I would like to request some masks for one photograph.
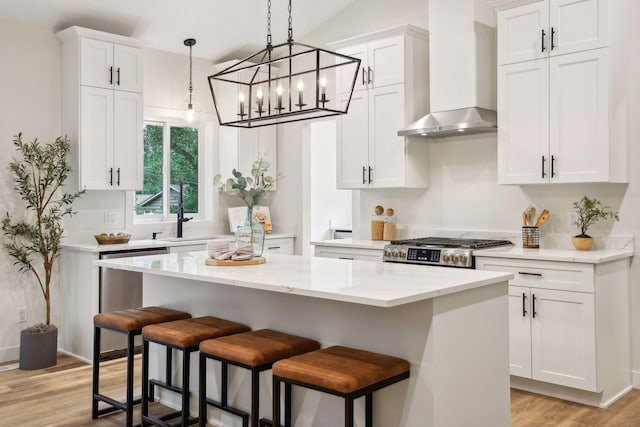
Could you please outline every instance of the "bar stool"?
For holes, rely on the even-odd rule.
[[[260,372],[270,369],[275,361],[319,349],[320,345],[317,341],[269,329],[263,329],[204,341],[200,343],[199,406],[199,427],[205,427],[207,419],[207,404],[242,418],[243,427],[249,427],[249,415],[252,427],[258,427],[259,415],[259,386]],[[250,414],[228,404],[228,389],[229,365],[240,367],[251,371],[251,410]],[[221,362],[221,402],[206,398],[206,359],[213,359]]]
[[[95,314],[94,319],[93,375],[92,400],[92,419],[96,419],[100,416],[120,410],[126,411],[126,426],[131,427],[133,423],[133,406],[141,402],[140,399],[133,400],[133,384],[134,340],[135,336],[141,335],[143,327],[151,324],[189,318],[192,316],[188,313],[161,307],[147,307]],[[118,332],[127,335],[126,402],[121,402],[100,393],[99,388],[99,380],[101,333],[102,328]],[[97,409],[100,401],[110,404],[107,408]]]
[[[273,364],[273,426],[280,427],[280,410],[281,383],[285,384],[285,426],[291,427],[291,386],[296,385],[345,398],[345,427],[354,427],[353,402],[357,398],[365,395],[365,427],[373,427],[373,392],[405,379],[409,377],[409,363],[405,360],[390,356],[339,346],[334,346],[279,361]]]
[[[189,379],[190,375],[190,353],[198,351],[200,342],[209,339],[249,331],[249,326],[230,321],[209,316],[200,317],[145,326],[142,331],[143,340],[142,359],[142,426],[148,426],[152,424],[169,427],[167,420],[181,416],[181,426],[197,423],[197,419],[190,419],[189,409],[190,405]],[[167,364],[166,378],[164,382],[154,379],[149,380],[149,342],[153,342],[165,346],[167,351],[167,360],[170,360],[172,349],[181,350],[183,355],[182,372],[182,387],[172,386],[171,372],[169,368],[170,363]],[[181,394],[182,398],[181,410],[171,413],[159,418],[149,415],[148,404],[154,397],[154,385]]]

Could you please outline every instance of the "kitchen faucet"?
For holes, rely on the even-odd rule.
[[[177,216],[177,237],[179,238],[183,237],[183,223],[188,221],[192,219],[192,217],[185,218],[184,215],[184,183],[185,182],[181,181],[179,187],[179,200]]]

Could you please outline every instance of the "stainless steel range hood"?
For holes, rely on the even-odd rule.
[[[429,63],[430,113],[398,131],[398,136],[425,136],[435,138],[441,138],[465,134],[495,132],[497,130],[496,91],[495,18],[492,9],[482,1],[474,0],[429,0]]]
[[[466,134],[490,132],[495,132],[497,128],[497,115],[495,111],[477,107],[464,108],[431,113],[410,124],[398,132],[398,136],[412,136],[417,135],[433,137],[445,137]]]

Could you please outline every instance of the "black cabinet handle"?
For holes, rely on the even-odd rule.
[[[531,276],[542,277],[542,274],[540,273],[522,272],[518,272],[518,274],[523,275],[527,275]]]
[[[532,294],[532,317],[534,318],[536,317],[536,313],[535,306],[536,298],[535,294]]]
[[[109,82],[112,86],[113,82],[113,67],[112,65],[109,69],[110,76],[109,78]]]
[[[119,87],[120,83],[120,67],[118,67],[117,70],[117,84]]]
[[[110,168],[109,170],[110,178],[109,185],[112,186],[113,186],[113,168]]]
[[[544,155],[542,155],[542,160],[541,177],[544,178],[545,178],[546,175],[545,170],[545,166],[546,160]]]
[[[526,309],[526,293],[523,292],[522,295],[522,316],[525,317],[526,317],[527,312]]]
[[[366,184],[366,180],[365,176],[366,172],[366,168],[364,165],[362,168],[362,184]]]
[[[120,186],[120,168],[118,168],[117,171],[117,185]]]
[[[338,257],[338,259],[350,260],[354,260],[354,258],[346,257]]]
[[[362,85],[366,85],[365,74],[365,69],[366,68],[362,67]]]
[[[272,247],[268,247],[269,251],[270,250],[280,249],[282,247],[278,246],[274,246]]]
[[[556,159],[554,155],[552,155],[551,158],[551,178],[554,178],[556,174],[555,171],[555,165]]]
[[[546,34],[543,28],[541,31],[541,52],[544,52],[546,48],[545,49],[544,39]]]
[[[555,30],[552,26],[551,29],[551,49],[552,51],[555,47],[554,40]]]
[[[368,183],[371,184],[372,182],[372,167],[369,166],[368,169]]]
[[[369,65],[367,74],[368,84],[371,84],[372,82],[372,69]]]

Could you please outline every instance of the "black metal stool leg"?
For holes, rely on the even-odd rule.
[[[143,420],[142,421],[142,426],[145,427],[150,425],[150,423],[146,422],[143,417],[148,416],[149,388],[149,370],[148,366],[149,352],[149,341],[143,338],[142,355],[142,408],[141,408]]]
[[[285,427],[291,427],[292,423],[292,385],[289,383],[285,383]]]
[[[354,423],[353,416],[353,399],[348,397],[346,398],[345,399],[345,427],[353,427]]]
[[[183,367],[182,402],[182,426],[189,426],[190,411],[189,402],[190,393],[189,389],[190,383],[190,352],[188,349],[184,349],[182,353],[183,353]]]
[[[272,427],[280,427],[280,418],[281,412],[280,407],[281,403],[280,400],[281,396],[280,385],[280,380],[274,376],[272,386],[273,390],[272,415]],[[287,409],[285,406],[285,412]],[[286,401],[285,404],[286,407]]]
[[[251,416],[252,420],[251,425],[253,427],[259,427],[258,423],[259,419],[259,402],[260,376],[260,372],[252,368],[251,373],[252,377],[251,394]]]
[[[99,392],[99,374],[101,338],[101,330],[98,326],[94,326],[94,334],[93,357],[93,362],[92,371],[93,375],[92,398],[92,419],[98,419],[98,399],[96,399],[96,396]]]
[[[207,420],[207,413],[206,390],[206,356],[200,352],[199,359],[199,423],[199,427],[205,427]]]
[[[365,395],[365,427],[372,427],[373,425],[373,395],[374,394],[370,393]]]
[[[133,411],[134,401],[133,396],[134,378],[134,334],[131,332],[127,332],[127,354],[126,395],[126,427],[133,427]]]

